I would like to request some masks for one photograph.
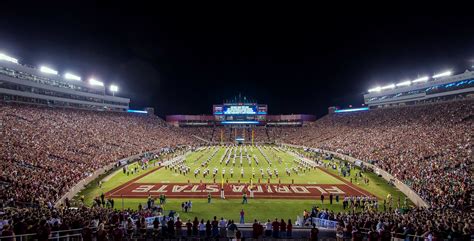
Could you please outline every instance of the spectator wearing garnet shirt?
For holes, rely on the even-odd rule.
[[[197,217],[195,217],[195,220],[194,218],[192,225],[193,223],[193,235],[196,235],[194,236],[198,235],[199,226],[199,222]]]
[[[178,238],[182,236],[182,228],[183,224],[180,219],[181,218],[177,218],[177,221],[175,222],[176,232],[176,237],[178,237]]]
[[[206,229],[206,238],[210,239],[209,238],[211,237],[212,233],[212,226],[210,220],[207,220],[205,227]]]
[[[186,221],[187,235],[188,237],[192,235],[192,232],[193,224],[192,224],[190,219],[188,219],[187,223]]]
[[[288,219],[287,228],[287,238],[291,238],[292,236],[292,229],[293,227],[291,219]]]
[[[287,225],[283,219],[281,219],[280,224],[280,236],[283,238],[285,238],[287,233],[286,234],[287,230]]]
[[[259,225],[256,219],[255,219],[253,224],[252,225],[252,238],[257,239],[258,239],[259,235]]]
[[[277,218],[276,217],[274,222],[272,222],[272,233],[274,238],[279,238],[279,235],[280,223],[279,223]]]
[[[216,238],[219,236],[219,231],[217,218],[215,215],[211,223],[212,227],[212,235],[215,239]]]

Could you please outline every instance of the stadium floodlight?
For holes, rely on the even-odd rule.
[[[18,60],[17,59],[10,56],[6,55],[2,53],[0,53],[0,60],[4,60],[10,62],[12,62],[18,64]]]
[[[92,78],[89,79],[89,84],[95,86],[104,86],[104,83],[100,81],[98,81]]]
[[[368,90],[369,93],[373,92],[377,92],[381,91],[381,87],[379,86]]]
[[[44,73],[57,75],[58,73],[59,72],[55,70],[45,66],[41,66],[40,69],[40,71]]]
[[[395,84],[391,84],[386,86],[381,87],[382,90],[388,89],[392,89],[395,88]]]
[[[450,71],[444,71],[446,72],[439,73],[432,76],[432,78],[437,78],[449,76],[453,73]]]
[[[396,84],[397,87],[403,86],[407,86],[411,85],[411,81],[407,80],[408,81],[404,81]]]
[[[412,83],[425,82],[429,80],[429,77],[427,76],[423,76],[425,77],[421,77],[416,79],[412,81]]]
[[[110,85],[110,91],[115,92],[119,91],[118,90],[118,86],[116,85]]]
[[[76,76],[76,75],[70,73],[66,73],[64,76],[64,78],[72,80],[75,80],[80,81],[81,79],[81,77],[80,76]]]
[[[112,93],[114,97],[115,93],[115,91],[116,93],[119,89],[117,85],[110,85],[110,90]]]

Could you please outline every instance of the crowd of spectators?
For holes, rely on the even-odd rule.
[[[474,218],[471,213],[453,209],[415,208],[403,213],[398,209],[391,211],[379,212],[375,210],[366,210],[359,212],[354,209],[348,212],[337,213],[327,209],[318,209],[316,206],[311,213],[311,217],[315,217],[319,218],[323,216],[327,219],[337,222],[336,231],[336,237],[340,240],[346,239],[361,240],[357,238],[365,237],[369,240],[468,240],[472,240],[471,237],[474,227]],[[305,222],[308,226],[309,221]]]
[[[8,208],[0,209],[0,236],[16,236],[32,234],[39,240],[77,234],[81,236],[83,240],[112,240],[117,241],[132,238],[151,238],[158,239],[163,238],[196,237],[209,240],[216,238],[240,238],[244,237],[258,239],[263,237],[284,238],[289,238],[293,236],[293,229],[298,227],[300,232],[309,232],[306,237],[314,238],[318,236],[318,229],[323,221],[337,222],[334,235],[340,240],[361,240],[364,236],[370,240],[471,240],[471,236],[474,226],[474,219],[470,213],[452,209],[436,209],[416,208],[404,213],[397,210],[385,212],[379,212],[375,210],[355,210],[344,212],[335,212],[331,210],[314,207],[310,215],[303,224],[289,220],[277,219],[269,219],[265,222],[254,220],[252,224],[237,224],[233,221],[215,217],[210,220],[195,218],[182,221],[175,213],[167,215],[156,209],[120,210],[96,206],[92,207],[81,206],[77,208],[68,208],[62,206],[58,208]],[[244,236],[243,230],[244,226],[248,228]],[[1,240],[14,240],[5,237]],[[299,229],[305,227],[309,229]]]
[[[472,190],[472,131],[474,127],[474,100],[469,100],[434,103],[423,105],[377,109],[359,112],[329,114],[308,126],[301,128],[284,128],[279,137],[282,142],[339,152],[376,165],[404,182],[420,195],[431,206],[436,208],[451,207],[460,208],[467,204]]]
[[[190,126],[188,127],[182,127],[178,128],[178,130],[179,132],[184,134],[185,135],[189,135],[198,137],[208,142],[210,142],[212,141],[212,137],[214,133],[213,127],[204,127],[194,126]]]
[[[93,235],[98,240],[122,240],[132,237],[153,237],[158,239],[163,238],[192,237],[209,238],[236,238],[240,239],[243,235],[236,223],[232,219],[227,220],[222,217],[218,219],[216,216],[211,220],[198,219],[198,218],[183,220],[173,214],[165,215],[153,209],[125,210],[119,210],[110,208],[82,206],[78,208],[67,208],[63,206],[59,208],[9,208],[0,210],[0,236],[16,236],[32,234],[39,240],[45,240],[52,238],[79,233],[84,240],[92,240]],[[255,220],[251,227],[253,232],[252,236],[256,238],[264,235],[275,237],[291,237],[293,222],[275,219],[266,223],[261,223]]]
[[[162,148],[171,148],[183,145],[192,145],[196,144],[196,138],[191,137],[182,130],[174,127],[170,127],[158,117],[138,114],[107,112],[52,108],[22,105],[0,104],[0,199],[4,202],[46,202],[53,203],[78,182],[100,168],[126,157]]]

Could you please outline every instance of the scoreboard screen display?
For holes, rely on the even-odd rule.
[[[226,115],[256,115],[258,110],[257,106],[255,105],[224,105],[223,108],[223,114]]]
[[[267,112],[267,105],[249,104],[225,104],[221,105],[213,105],[213,113],[216,120],[219,121],[229,123],[244,123],[253,122],[258,123],[261,121],[265,121]]]

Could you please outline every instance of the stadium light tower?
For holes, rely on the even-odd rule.
[[[40,69],[40,71],[44,73],[57,75],[58,73],[59,72],[55,70],[45,66],[41,66]]]
[[[81,79],[81,77],[70,73],[66,73],[64,76],[64,78],[71,80],[75,80],[80,81]]]
[[[95,86],[104,86],[104,83],[100,81],[93,79],[95,78],[90,78],[89,80],[89,84]]]
[[[437,78],[449,76],[453,73],[450,71],[446,71],[444,72],[443,72],[433,75],[432,78]]]
[[[18,64],[18,59],[12,57],[2,53],[0,53],[0,60],[2,60],[15,63]]]
[[[114,97],[116,91],[117,93],[119,89],[117,85],[110,85],[110,90],[112,93]]]

